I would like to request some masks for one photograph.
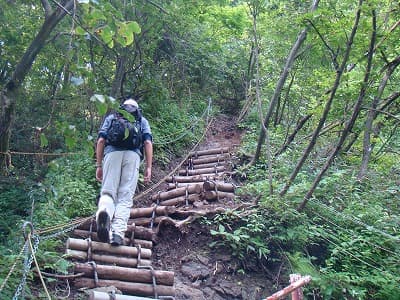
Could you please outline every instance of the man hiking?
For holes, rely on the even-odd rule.
[[[145,157],[144,180],[145,184],[149,183],[151,179],[153,150],[151,129],[146,118],[141,115],[141,111],[136,101],[130,98],[123,102],[120,108],[134,117],[134,122],[131,122],[124,117],[122,113],[116,112],[111,114],[106,117],[99,131],[96,149],[96,179],[102,183],[98,207],[96,214],[97,230],[98,239],[102,242],[109,242],[114,246],[122,245],[129,217],[138,180],[140,163],[143,156]]]

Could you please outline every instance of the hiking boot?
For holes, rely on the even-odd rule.
[[[112,246],[118,246],[123,245],[123,239],[120,235],[113,233],[112,235],[111,242],[110,242]]]
[[[97,224],[97,234],[98,238],[101,242],[108,243],[109,241],[110,222],[110,218],[107,212],[104,210],[105,211],[101,211],[98,215]]]

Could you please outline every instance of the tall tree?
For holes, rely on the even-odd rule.
[[[266,134],[266,130],[268,130],[269,124],[274,111],[289,73],[290,70],[295,60],[299,50],[301,46],[306,39],[308,28],[306,27],[299,33],[295,43],[294,43],[286,60],[286,62],[276,86],[272,97],[269,103],[269,106],[266,115],[264,119],[262,128],[261,128],[258,140],[255,154],[252,161],[253,164],[258,161],[261,153],[261,148],[265,139]],[[310,10],[314,12],[317,8],[320,0],[314,0]]]
[[[70,13],[74,6],[75,2],[74,0],[65,0],[58,4],[51,4],[49,1],[43,0],[41,1],[44,11],[44,21],[39,31],[15,67],[11,77],[5,85],[0,93],[0,102],[1,106],[0,117],[0,173],[6,173],[9,167],[10,161],[8,154],[10,142],[11,131],[11,127],[15,117],[15,110],[19,92],[22,84],[31,68],[34,61],[44,46],[47,40],[59,22],[64,18],[67,13]]]

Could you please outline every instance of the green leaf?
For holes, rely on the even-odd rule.
[[[43,132],[42,134],[41,132],[40,137],[40,141],[41,141],[40,145],[43,149],[43,147],[47,147],[48,145],[48,140]]]
[[[131,22],[127,22],[126,25],[127,29],[132,32],[136,34],[142,33],[141,32],[141,28],[138,23],[134,21],[129,21]]]
[[[113,38],[115,33],[114,32],[110,26],[107,25],[101,28],[96,31],[100,36],[105,43],[110,47],[112,48],[113,44]]]

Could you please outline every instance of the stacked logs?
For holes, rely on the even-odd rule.
[[[205,150],[192,152],[186,162],[185,168],[179,170],[177,176],[172,176],[166,179],[167,185],[167,191],[157,193],[151,197],[152,201],[162,206],[172,206],[189,205],[197,201],[209,200],[216,200],[224,198],[228,198],[232,199],[234,196],[234,185],[223,181],[224,176],[231,171],[229,168],[229,164],[231,157],[229,151],[229,147]]]
[[[169,215],[175,211],[175,207],[159,206],[158,207],[140,208],[131,208],[129,224],[126,233],[123,246],[114,247],[107,243],[102,243],[98,241],[96,223],[92,220],[81,225],[80,228],[74,230],[73,235],[79,238],[68,238],[66,245],[66,254],[75,261],[74,266],[74,273],[83,275],[79,279],[74,282],[75,288],[90,288],[114,286],[125,294],[156,298],[160,295],[164,297],[172,297],[176,294],[173,286],[174,280],[174,273],[165,271],[155,271],[151,266],[151,260],[154,235],[152,228],[142,227],[148,223],[146,220],[159,215]],[[103,299],[104,295],[100,293],[92,293],[91,299]]]
[[[72,232],[74,236],[67,240],[66,252],[69,257],[74,260],[74,272],[82,276],[75,281],[74,285],[78,288],[84,287],[89,288],[114,286],[125,294],[141,297],[170,298],[174,296],[174,272],[152,270],[151,264],[152,248],[156,232],[153,228],[168,216],[178,216],[177,207],[184,205],[188,206],[199,201],[213,201],[225,198],[233,199],[235,186],[233,184],[224,182],[224,178],[230,171],[230,151],[229,147],[192,152],[184,168],[178,171],[178,174],[167,178],[167,189],[152,195],[151,200],[156,203],[151,207],[131,209],[127,230],[124,239],[124,246],[113,247],[109,244],[98,242],[96,223],[94,219],[83,224]],[[96,291],[90,293],[90,299],[108,299],[108,294]]]

